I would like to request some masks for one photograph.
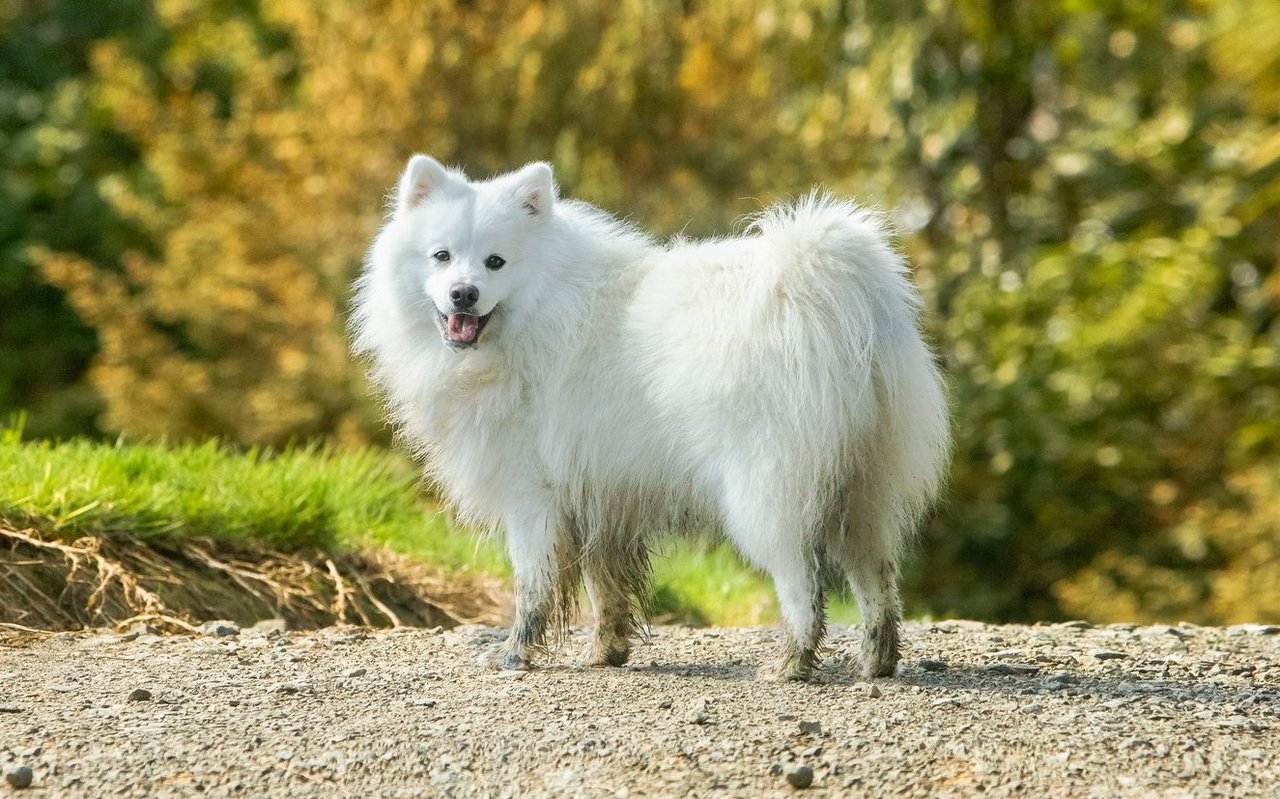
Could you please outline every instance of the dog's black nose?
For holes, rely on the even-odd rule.
[[[456,309],[470,309],[478,302],[479,290],[474,285],[463,283],[459,283],[452,286],[450,292],[450,297]]]

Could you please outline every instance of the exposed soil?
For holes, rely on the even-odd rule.
[[[299,634],[266,627],[221,635],[58,633],[0,645],[0,764],[21,783],[20,766],[31,768],[32,786],[5,792],[52,796],[242,795],[247,796],[782,796],[802,791],[825,796],[1276,796],[1280,778],[1280,627],[1004,626],[947,622],[907,625],[901,675],[869,684],[849,676],[858,630],[834,630],[828,657],[813,684],[777,684],[755,681],[755,665],[772,655],[774,631],[657,628],[624,669],[580,669],[570,665],[578,639],[530,672],[479,671],[474,659],[499,631],[474,625],[443,631],[340,627]],[[801,765],[813,770],[811,788],[791,787],[805,777]]]
[[[205,538],[190,538],[177,541],[144,541],[122,534],[88,536],[69,542],[43,536],[31,529],[19,529],[0,517],[0,623],[39,629],[73,630],[91,626],[126,626],[140,620],[169,631],[190,631],[207,619],[231,619],[247,624],[262,618],[282,618],[291,629],[309,629],[344,623],[383,626],[451,627],[461,622],[501,621],[507,601],[505,588],[497,579],[441,573],[384,550],[332,554],[315,551],[283,552],[256,545],[233,545]]]

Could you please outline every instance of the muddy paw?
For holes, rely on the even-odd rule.
[[[877,659],[873,658],[864,659],[861,670],[863,677],[869,679],[885,677],[891,677],[895,675],[898,661],[896,655],[894,657]]]
[[[764,681],[777,682],[806,681],[810,679],[814,666],[814,656],[801,653],[787,653],[773,662],[763,665],[758,669],[757,678]]]
[[[531,664],[527,657],[509,651],[505,644],[499,644],[486,649],[477,659],[477,664],[483,668],[506,671],[513,670],[527,670],[531,668]]]
[[[579,659],[579,665],[586,667],[619,667],[625,664],[629,657],[630,647],[623,643],[605,644],[596,643],[589,647]]]
[[[866,631],[861,655],[862,673],[865,678],[889,677],[894,675],[899,659],[899,640],[897,621],[890,621],[870,628]]]

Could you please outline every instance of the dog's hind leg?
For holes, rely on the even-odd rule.
[[[506,670],[529,668],[531,652],[542,644],[555,614],[567,612],[557,604],[563,601],[563,595],[576,591],[577,582],[564,572],[577,567],[564,551],[572,543],[563,535],[564,525],[558,513],[542,511],[507,515],[506,523],[507,546],[514,575],[516,602],[515,618],[506,641],[480,659],[482,664]]]
[[[829,550],[845,570],[863,619],[863,637],[860,660],[863,677],[893,676],[899,659],[901,608],[897,580],[898,567],[895,547],[884,538],[890,522],[865,507],[851,510],[840,533],[840,540],[829,542]]]
[[[818,661],[818,651],[825,633],[825,600],[819,580],[817,558],[797,548],[774,552],[768,570],[773,580],[786,630],[783,648],[776,661],[761,670],[761,676],[773,680],[807,680]]]
[[[899,659],[901,609],[897,586],[897,570],[892,558],[881,552],[867,553],[864,557],[856,558],[850,572],[850,581],[863,618],[863,638],[861,656],[862,674],[866,677],[884,677],[893,675]]]
[[[768,494],[742,492],[726,507],[728,534],[745,557],[771,575],[785,625],[785,639],[783,649],[776,661],[760,670],[760,677],[773,680],[808,680],[818,660],[818,651],[825,633],[825,601],[819,577],[821,560],[815,537],[808,534],[803,513],[791,513],[783,509],[781,502],[771,502]]]

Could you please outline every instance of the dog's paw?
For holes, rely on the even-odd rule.
[[[533,666],[528,658],[517,653],[511,652],[505,644],[499,644],[486,649],[477,659],[477,665],[482,668],[501,671],[528,670]]]
[[[869,658],[863,660],[861,670],[863,678],[870,679],[896,676],[898,669],[898,659],[895,653],[892,657],[884,658]]]
[[[578,660],[579,666],[593,668],[616,667],[622,666],[629,660],[630,648],[626,643],[601,644],[597,642],[588,647]]]
[[[867,629],[865,635],[861,655],[862,676],[867,679],[894,676],[899,660],[899,635],[896,620]]]
[[[816,659],[813,653],[805,653],[794,651],[787,651],[777,659],[760,667],[757,671],[757,678],[762,681],[775,682],[799,682],[808,681],[812,675]]]

